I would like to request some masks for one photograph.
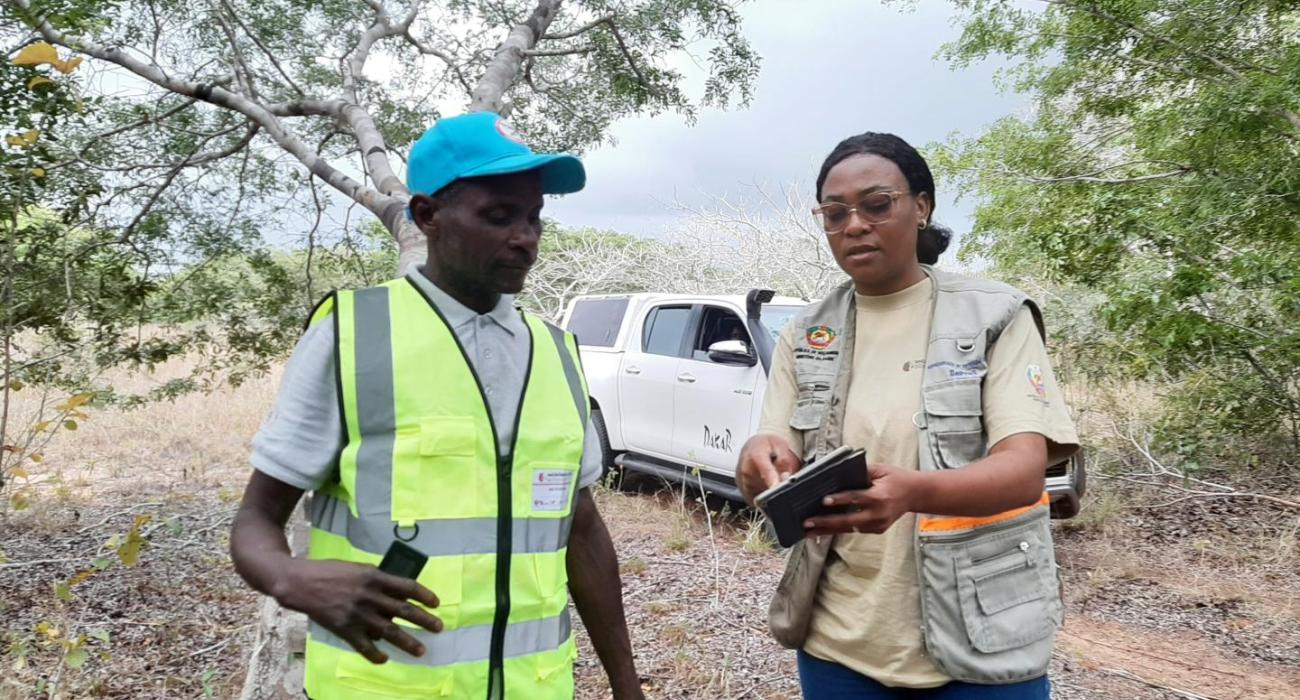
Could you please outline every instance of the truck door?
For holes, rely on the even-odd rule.
[[[722,306],[704,305],[689,333],[688,351],[678,366],[674,411],[675,415],[673,456],[676,461],[727,476],[734,474],[739,449],[750,436],[751,412],[763,370],[758,362],[752,339],[740,315],[733,310]],[[727,340],[743,342],[751,355],[748,362],[736,357],[710,357],[709,348],[716,343]]]
[[[674,407],[679,362],[686,345],[686,332],[691,322],[692,306],[688,304],[665,304],[650,307],[628,342],[619,376],[619,392],[623,434],[629,450],[666,459],[671,457]]]

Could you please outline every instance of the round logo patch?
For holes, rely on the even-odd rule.
[[[1031,364],[1027,366],[1027,378],[1037,397],[1041,399],[1045,399],[1047,394],[1046,390],[1044,377],[1040,367],[1037,365]]]
[[[824,325],[807,328],[806,334],[806,340],[809,346],[815,349],[822,350],[828,348],[834,341],[837,335],[835,330]]]
[[[522,145],[526,145],[522,138],[509,123],[502,119],[498,119],[495,125],[498,132],[504,137],[512,141]]]

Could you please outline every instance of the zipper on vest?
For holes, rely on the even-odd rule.
[[[513,444],[510,454],[497,457],[497,495],[498,501],[495,591],[496,602],[490,643],[488,700],[502,700],[505,696],[503,665],[504,661],[504,639],[511,603],[509,589],[512,549],[512,507],[511,488],[513,453]]]
[[[422,297],[448,330],[474,380],[492,432],[492,447],[496,454],[497,492],[497,538],[495,588],[495,608],[490,643],[487,700],[503,700],[505,696],[504,675],[504,641],[511,605],[509,585],[513,550],[512,535],[512,487],[513,457],[518,441],[523,408],[531,375],[535,345],[532,329],[524,318],[524,324],[529,334],[529,351],[522,388],[516,412],[512,441],[505,454],[500,454],[498,430],[479,375],[450,323],[414,280],[407,276],[405,280]]]
[[[519,438],[522,415],[531,377],[536,340],[525,318],[524,325],[528,329],[530,344],[523,384],[515,414],[514,430],[511,444],[506,454],[499,457],[497,467],[498,505],[497,557],[496,578],[496,609],[493,624],[490,651],[489,680],[489,700],[503,700],[505,696],[504,675],[504,640],[511,605],[510,594],[510,575],[513,552],[512,534],[513,488],[513,459]]]

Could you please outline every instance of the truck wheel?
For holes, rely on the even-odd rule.
[[[593,426],[597,434],[602,453],[602,478],[617,468],[615,461],[615,455],[610,445],[607,429],[602,413],[598,408],[592,411],[591,417]]]

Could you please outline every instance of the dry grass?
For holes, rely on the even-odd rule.
[[[31,471],[32,508],[0,515],[1,545],[10,562],[0,565],[0,666],[0,698],[49,697],[36,692],[38,682],[58,683],[62,697],[170,698],[233,697],[242,683],[256,600],[234,574],[225,553],[229,519],[247,474],[248,442],[272,404],[277,378],[272,375],[234,390],[182,398],[133,411],[89,410],[78,431],[61,434]],[[1281,677],[1300,641],[1300,521],[1294,514],[1250,501],[1193,500],[1159,512],[1144,508],[1165,494],[1114,479],[1093,479],[1083,517],[1058,529],[1072,630],[1082,637],[1120,625],[1134,639],[1191,639],[1211,650],[1214,668]],[[596,497],[620,553],[624,599],[640,670],[651,698],[789,698],[798,694],[792,654],[773,643],[766,631],[766,605],[782,569],[782,554],[772,544],[760,519],[748,512],[730,514],[647,480],[629,479],[628,490],[599,489]],[[1071,387],[1085,438],[1095,448],[1093,475],[1141,467],[1114,426],[1141,426],[1157,396],[1141,388]],[[1167,698],[1164,692],[1096,666],[1074,647],[1060,656],[1053,670],[1059,698]],[[104,541],[127,532],[136,514],[150,515],[140,565],[129,569],[116,564],[71,588],[66,602],[53,593],[98,555],[114,558]],[[585,635],[581,635],[577,693],[584,700],[608,697],[603,675]],[[123,377],[121,385],[137,391],[185,372],[178,364],[151,378]],[[64,642],[86,636],[87,657],[80,669],[68,668]],[[1195,690],[1195,671],[1176,679]],[[109,643],[89,637],[91,631],[109,632]]]
[[[230,518],[247,475],[248,442],[270,408],[277,377],[268,376],[240,387],[205,395],[194,394],[128,411],[84,407],[77,431],[60,431],[45,449],[42,462],[25,465],[30,478],[13,483],[31,497],[28,509],[0,513],[1,557],[10,561],[0,565],[0,661],[7,670],[0,680],[0,698],[77,697],[155,698],[232,697],[242,683],[243,646],[251,635],[255,597],[236,577],[225,552]],[[140,528],[144,541],[138,565],[127,568],[107,541],[116,536],[122,542],[137,515],[149,518]],[[178,362],[151,377],[123,376],[116,384],[125,391],[141,391],[186,372]],[[15,414],[20,420],[31,415],[40,401],[37,391],[15,393]],[[55,587],[88,570],[94,574],[66,589],[65,601],[55,594]],[[79,669],[69,666],[69,645],[89,653]],[[101,572],[92,563],[97,557],[107,567]]]

